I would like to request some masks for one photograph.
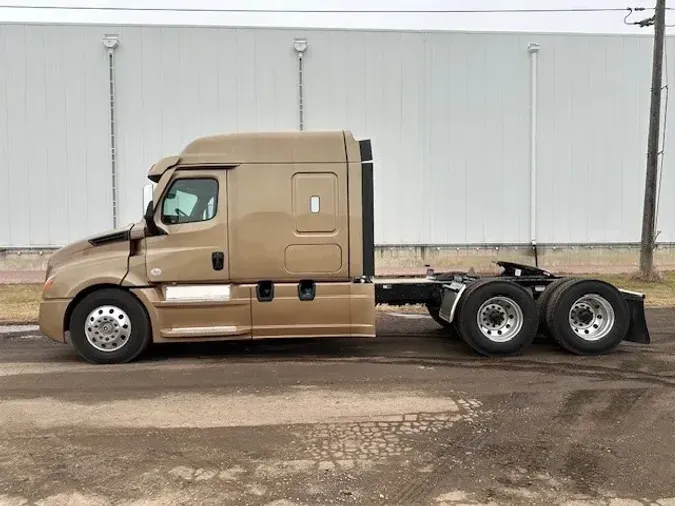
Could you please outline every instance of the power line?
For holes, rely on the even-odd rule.
[[[627,21],[630,16],[635,12],[641,12],[647,9],[643,7],[633,8],[627,7],[628,12],[623,21],[625,25],[635,25],[641,27],[651,26],[653,24],[654,16],[649,18],[637,21],[631,22]]]
[[[654,25],[655,21],[656,15],[638,21],[632,22],[627,22],[628,18],[633,14],[633,12],[643,11],[647,8],[628,8],[628,12],[626,16],[623,21],[625,25],[634,25],[638,26],[642,28]],[[665,27],[675,27],[675,24],[666,24]],[[666,7],[665,10],[675,10],[668,7]]]
[[[99,6],[50,6],[6,4],[8,5],[0,5],[0,8],[38,10],[94,11],[166,12],[193,13],[197,12],[214,13],[263,13],[286,14],[465,14],[502,13],[506,14],[515,13],[584,13],[621,12],[643,10],[653,10],[653,8],[571,8],[535,9],[493,9],[479,10],[473,9],[467,10],[445,9],[423,10],[335,10],[268,9],[226,9],[192,8],[133,7]],[[668,8],[668,10],[675,10],[675,8]]]

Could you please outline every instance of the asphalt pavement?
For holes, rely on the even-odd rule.
[[[381,314],[377,339],[255,342],[156,346],[137,363],[112,366],[84,364],[69,346],[51,342],[30,329],[0,337],[0,505],[260,505],[277,506],[339,504],[407,505],[514,504],[569,505],[675,505],[675,333],[672,322],[675,310],[647,310],[652,345],[622,344],[613,354],[599,357],[575,357],[542,339],[520,358],[488,359],[477,356],[460,341],[443,333],[429,317]]]

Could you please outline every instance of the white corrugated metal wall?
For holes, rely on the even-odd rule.
[[[0,246],[39,246],[61,244],[111,225],[111,190],[109,173],[107,72],[106,55],[101,49],[100,30],[58,27],[0,25],[0,151]]]
[[[229,131],[297,129],[297,60],[292,47],[293,37],[306,37],[309,45],[304,64],[306,129],[349,128],[358,136],[373,138],[376,161],[376,241],[380,244],[510,244],[530,241],[530,58],[528,42],[539,43],[537,238],[539,243],[635,242],[639,241],[648,118],[652,42],[648,36],[528,35],[271,29],[0,25],[0,58],[4,64],[0,84],[0,182],[0,245],[17,247],[59,245],[112,226],[108,104],[108,61],[102,38],[107,32],[120,35],[116,61],[120,224],[137,220],[142,211],[142,187],[148,167],[160,157],[178,151],[195,136]],[[675,148],[666,150],[660,212],[660,241],[675,243]],[[670,37],[668,55],[671,106],[667,126],[670,147],[675,135],[675,40]]]

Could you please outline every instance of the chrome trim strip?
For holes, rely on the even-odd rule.
[[[457,296],[451,309],[449,318],[448,322],[451,323],[454,321],[454,317],[458,303],[464,291],[465,291],[467,287],[468,286],[463,284],[459,290],[457,294]]]
[[[620,292],[623,293],[629,294],[641,297],[641,298],[645,298],[645,294],[640,292],[630,291],[632,290],[619,289]]]
[[[207,337],[230,336],[249,333],[249,329],[235,326],[213,326],[211,327],[188,327],[174,328],[163,330],[160,333],[162,337],[169,338],[192,337],[192,336]]]

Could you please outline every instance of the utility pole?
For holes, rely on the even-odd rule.
[[[645,188],[640,258],[640,275],[645,279],[653,279],[654,271],[653,253],[655,246],[655,216],[659,143],[659,136],[661,109],[662,73],[665,31],[666,0],[657,0],[654,19],[655,33],[654,39],[651,96]]]

